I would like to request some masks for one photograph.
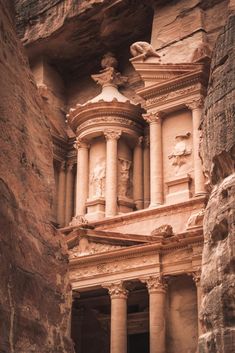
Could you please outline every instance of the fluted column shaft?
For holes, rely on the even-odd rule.
[[[74,179],[73,166],[75,166],[71,163],[69,163],[67,164],[66,183],[66,191],[65,210],[65,224],[67,224],[68,225],[72,218],[73,214],[73,187]]]
[[[65,214],[65,182],[66,178],[65,167],[65,162],[62,162],[60,166],[58,181],[58,185],[57,202],[57,221],[60,227],[64,226]]]
[[[77,165],[76,196],[76,216],[81,216],[85,215],[86,211],[86,203],[88,196],[88,188],[89,166],[89,146],[86,142],[81,140],[82,139],[77,138],[76,140],[75,147],[77,150]]]
[[[139,210],[143,208],[143,150],[142,148],[143,136],[139,137],[133,153],[133,197],[137,210]]]
[[[163,167],[162,144],[162,133],[161,118],[159,113],[150,113],[144,115],[144,119],[149,122],[150,126],[150,207],[154,207],[159,205],[163,203]]]
[[[195,192],[195,196],[200,196],[205,194],[205,181],[202,168],[202,162],[199,154],[200,134],[199,126],[200,126],[202,111],[203,105],[203,101],[201,98],[197,100],[195,100],[187,104],[188,108],[191,109],[192,113],[193,135],[193,145],[194,167],[194,178]]]
[[[111,300],[111,340],[110,353],[127,353],[127,301],[128,291],[124,288],[122,281],[117,283],[110,284],[103,286],[109,289],[109,292]]]
[[[143,161],[143,170],[144,188],[144,208],[145,208],[149,207],[150,201],[150,147],[149,136],[145,136],[144,141]]]
[[[165,344],[166,326],[165,322],[166,312],[166,285],[162,277],[151,277],[145,280],[149,294],[149,322],[150,344],[150,353],[165,353]]]
[[[117,146],[118,140],[121,135],[121,131],[106,130],[104,133],[106,140],[106,173],[105,196],[105,213],[106,217],[111,217],[117,215],[117,202],[118,170],[118,159]]]

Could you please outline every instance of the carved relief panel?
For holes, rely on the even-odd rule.
[[[192,128],[192,120],[190,112],[182,110],[182,111],[175,112],[170,114],[163,119],[162,130],[163,156],[164,189],[165,198],[167,203],[169,203],[186,200],[190,197],[192,190],[190,189],[192,184],[191,180],[193,177],[193,151]],[[173,196],[169,198],[169,194]]]
[[[106,197],[105,196],[105,182],[106,170],[105,141],[101,138],[96,138],[98,139],[94,139],[93,144],[92,142],[90,150],[89,177],[89,200],[93,200]]]

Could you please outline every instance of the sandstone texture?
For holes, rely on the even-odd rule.
[[[235,341],[235,305],[234,301],[235,295],[235,275],[234,271],[235,257],[234,249],[235,239],[235,205],[234,201],[235,189],[235,175],[234,171],[235,151],[235,54],[234,46],[235,30],[235,16],[231,14],[217,41],[213,52],[209,85],[202,125],[202,137],[201,152],[203,159],[205,171],[210,181],[211,192],[205,213],[204,224],[204,234],[205,240],[204,245],[202,267],[202,286],[204,294],[200,315],[200,319],[202,323],[204,332],[199,339],[199,353],[210,353],[214,352],[227,353],[234,353]]]
[[[41,98],[38,93],[34,79],[29,69],[20,44],[16,36],[11,17],[13,10],[11,2],[0,0],[0,75],[1,79],[0,96],[0,138],[1,142],[0,157],[1,162],[0,179],[0,273],[0,353],[40,353],[65,353],[74,352],[69,337],[69,321],[71,301],[67,270],[68,264],[64,246],[59,235],[50,223],[53,192],[52,146],[50,134],[45,115],[41,107],[42,103]]]

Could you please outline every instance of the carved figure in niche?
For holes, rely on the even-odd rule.
[[[160,58],[160,57],[153,48],[152,45],[147,42],[141,41],[131,44],[130,51],[133,57],[140,56],[140,55],[145,59],[152,56]]]
[[[105,167],[105,162],[103,161],[101,161],[97,163],[94,168],[91,177],[91,182],[93,189],[93,198],[102,197],[104,197],[105,183],[105,176],[106,172]]]
[[[181,166],[187,163],[187,157],[192,153],[192,149],[187,146],[187,142],[186,142],[189,138],[191,134],[189,132],[183,135],[178,135],[175,137],[176,141],[176,143],[171,154],[167,156],[169,157],[168,158],[172,160],[171,164],[176,168],[176,175],[180,170]]]
[[[130,171],[131,161],[119,158],[120,166],[119,180],[118,187],[118,193],[119,197],[128,197],[128,194],[130,182]]]

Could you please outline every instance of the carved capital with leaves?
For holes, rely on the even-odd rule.
[[[161,275],[157,276],[150,276],[145,278],[141,278],[141,282],[145,283],[147,286],[149,294],[151,293],[158,292],[165,292],[167,288],[167,283],[165,278]]]
[[[122,131],[118,130],[106,130],[104,131],[104,135],[106,139],[107,140],[117,140],[121,137]]]
[[[108,283],[103,284],[102,287],[108,289],[109,293],[109,294],[112,300],[113,299],[118,298],[127,299],[128,294],[128,290],[125,287],[122,280],[118,282]]]
[[[149,112],[151,113],[143,114],[144,121],[145,120],[150,124],[156,123],[161,124],[163,114],[160,112]]]

